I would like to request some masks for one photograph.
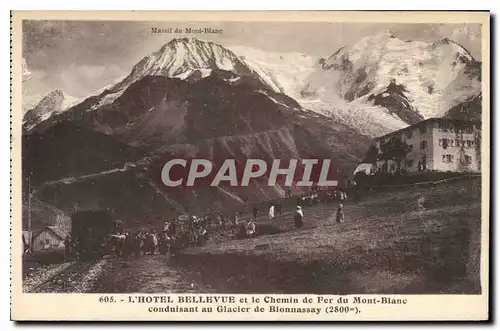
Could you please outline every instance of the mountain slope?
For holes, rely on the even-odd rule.
[[[338,98],[336,101],[325,101],[317,99],[298,99],[298,102],[305,108],[328,117],[353,129],[359,133],[371,137],[377,137],[405,127],[409,125],[403,121],[396,115],[389,112],[381,106],[367,104],[365,101],[357,100],[350,102]]]
[[[34,134],[24,135],[22,141],[22,164],[24,180],[31,178],[31,185],[38,185],[62,178],[81,176],[85,174],[99,172],[123,166],[126,160],[139,158],[143,155],[141,151],[131,146],[125,145],[106,135],[69,121],[65,121],[55,125],[41,134]]]
[[[199,80],[192,81],[156,76],[147,76],[131,85],[124,93],[111,104],[91,111],[87,111],[89,105],[98,100],[91,98],[52,119],[51,125],[39,128],[37,135],[46,135],[53,131],[50,126],[56,124],[74,123],[81,127],[117,140],[121,143],[138,148],[143,152],[156,155],[175,147],[188,145],[196,146],[205,144],[216,139],[234,140],[238,137],[256,136],[285,129],[291,132],[297,131],[297,127],[303,127],[302,133],[317,130],[314,135],[326,135],[337,132],[341,135],[343,131],[354,134],[354,130],[342,124],[325,117],[303,110],[299,104],[285,95],[266,90],[255,89],[254,85],[243,78],[233,82],[225,79],[227,72],[220,71]],[[327,146],[324,139],[316,139],[307,152],[336,156],[332,151],[331,146]],[[235,144],[235,148],[245,149],[248,143]],[[311,138],[303,136],[293,138],[301,141],[307,141]],[[297,155],[293,148],[286,152],[290,155]],[[352,149],[351,154],[356,154],[356,149]],[[285,139],[282,135],[278,135],[279,139]],[[341,145],[340,140],[333,145]],[[352,159],[345,154],[346,160]],[[37,136],[33,134],[26,137]]]
[[[33,198],[28,202],[28,198],[23,196],[22,204],[23,214],[23,229],[29,228],[29,223],[28,219],[31,215],[31,222],[33,226],[32,228],[35,233],[43,227],[56,225],[67,231],[70,229],[70,217],[66,214],[51,205],[44,202],[37,198]]]
[[[243,207],[243,202],[262,201],[282,196],[284,192],[281,182],[272,187],[267,186],[266,177],[246,187],[232,187],[228,185],[168,188],[161,182],[161,170],[166,161],[172,158],[207,158],[220,165],[225,159],[234,159],[239,168],[250,158],[264,159],[269,163],[276,158],[286,162],[292,158],[309,158],[332,159],[335,178],[342,180],[342,175],[349,173],[362,157],[371,139],[340,122],[304,109],[293,99],[280,93],[253,69],[216,45],[205,43],[202,47],[194,48],[201,41],[177,40],[162,47],[162,51],[136,65],[129,76],[98,95],[92,96],[64,112],[56,114],[41,122],[23,137],[23,172],[32,176],[31,181],[38,189],[38,198],[69,214],[77,204],[80,208],[107,208],[128,226],[162,221],[186,211],[198,213],[223,209],[237,210]],[[182,48],[185,59],[176,58]],[[201,54],[190,54],[195,50]]]
[[[86,134],[79,141],[87,141],[93,136],[114,140],[117,144],[96,143],[91,155],[106,156],[103,160],[96,159],[80,162],[87,155],[77,142],[52,161],[43,160],[44,167],[35,171],[38,177],[36,182],[40,184],[40,176],[47,175],[47,180],[42,185],[39,198],[70,214],[75,202],[82,208],[108,208],[128,226],[133,226],[139,219],[142,223],[159,221],[186,211],[201,213],[223,208],[243,208],[242,201],[261,201],[281,196],[284,192],[282,186],[268,187],[265,179],[248,187],[232,187],[225,185],[218,187],[168,188],[162,184],[160,176],[162,167],[167,160],[173,158],[207,158],[218,164],[229,157],[241,165],[251,158],[259,158],[270,162],[275,159],[288,160],[292,158],[330,158],[340,173],[346,173],[359,161],[370,138],[358,134],[355,130],[322,116],[302,110],[291,98],[269,91],[255,90],[251,84],[229,82],[222,77],[212,76],[194,81],[147,76],[130,86],[113,104],[91,112],[83,112],[84,118],[72,113],[54,127],[58,128],[63,125],[65,134],[54,139],[60,141]],[[52,166],[63,160],[74,160],[78,168],[67,167],[71,172]],[[142,164],[123,171],[107,172],[117,163]],[[76,179],[48,185],[48,180],[57,177],[54,171],[60,174],[59,179],[72,174]],[[145,154],[127,154],[120,143],[134,146]],[[27,143],[31,146],[30,152],[25,153],[26,157],[33,156],[36,149],[29,139]],[[54,129],[48,129],[39,135],[46,138]],[[179,121],[174,128],[169,128],[174,118]],[[80,180],[85,174],[103,172]],[[69,113],[79,111],[78,106],[69,110]],[[40,161],[29,159],[29,164]]]
[[[463,102],[451,108],[445,115],[445,117],[456,119],[474,121],[482,121],[482,93],[478,94],[480,95],[473,96],[469,98]]]
[[[229,48],[244,62],[255,71],[275,90],[295,98],[299,97],[304,81],[314,70],[316,59],[305,54],[297,53],[280,53],[263,51],[243,46],[230,46]]]
[[[230,81],[245,80],[247,84],[252,84],[256,89],[269,90],[280,92],[279,88],[270,84],[269,79],[263,78],[231,51],[216,43],[199,40],[195,38],[175,38],[163,46],[157,51],[145,57],[134,66],[129,74],[115,84],[107,87],[97,95],[93,96],[79,104],[79,108],[86,107],[85,111],[92,111],[111,104],[116,100],[134,83],[148,76],[161,76],[191,81],[201,79],[212,75],[216,75]],[[24,130],[30,132],[43,121],[42,127],[47,127],[53,121],[58,121],[52,116],[60,118],[61,108],[66,109],[62,104],[70,98],[63,96],[62,92],[56,91],[42,101],[51,103],[50,107],[37,107],[29,112]]]

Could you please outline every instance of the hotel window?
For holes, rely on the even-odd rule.
[[[454,156],[449,154],[444,154],[443,157],[443,162],[446,163],[450,163],[454,161]]]
[[[412,152],[414,149],[413,145],[408,145],[409,152]]]
[[[421,141],[420,146],[421,149],[425,149],[427,146],[427,141]]]
[[[463,155],[463,162],[467,163],[465,164],[470,164],[472,160],[471,156],[467,155]]]
[[[467,140],[467,146],[468,148],[472,148],[474,146],[474,142],[470,140]]]
[[[455,140],[454,139],[450,139],[449,141],[450,143],[450,147],[454,147],[454,144]]]
[[[460,141],[459,139],[455,139],[455,145],[456,147],[460,147],[461,146]]]
[[[406,134],[406,136],[408,139],[412,138],[413,133],[411,129],[410,132],[409,130]]]
[[[422,126],[418,129],[420,129],[420,133],[423,134],[427,132],[427,127],[426,126]]]
[[[444,149],[448,148],[449,144],[449,140],[445,138],[443,138],[442,141],[442,145],[443,149]]]
[[[467,125],[466,127],[465,125],[464,132],[467,133],[472,133],[473,131],[473,129],[471,125]]]
[[[448,123],[446,123],[440,122],[439,125],[439,131],[446,132],[448,131]]]

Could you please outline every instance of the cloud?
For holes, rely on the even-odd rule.
[[[31,109],[41,98],[54,89],[60,89],[65,93],[73,96],[77,98],[85,98],[96,94],[96,91],[106,86],[115,82],[119,78],[125,76],[129,71],[123,70],[117,65],[113,64],[108,66],[100,65],[90,65],[86,64],[78,65],[73,64],[67,67],[62,67],[57,70],[48,72],[41,70],[37,70],[29,71],[26,66],[26,75],[29,73],[30,80],[24,80],[22,89],[23,95],[23,109]]]
[[[111,83],[118,78],[123,76],[126,71],[117,65],[113,64],[108,66],[100,65],[73,65],[67,68],[62,68],[57,76],[55,77],[56,81],[55,83],[59,85],[62,90],[71,95],[74,95],[78,97],[87,97],[94,91]]]
[[[22,63],[22,81],[26,81],[30,79],[31,79],[32,76],[30,75],[33,74],[29,71],[25,58],[23,58],[21,59]]]

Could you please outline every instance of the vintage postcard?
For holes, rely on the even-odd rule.
[[[12,12],[12,220],[12,299],[12,320],[82,320],[189,321],[202,320],[289,321],[452,320],[479,321],[489,319],[490,119],[490,12],[48,12]]]

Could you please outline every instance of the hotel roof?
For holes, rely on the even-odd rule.
[[[408,130],[430,122],[450,122],[460,124],[474,124],[481,125],[481,121],[472,121],[455,119],[443,118],[429,118],[413,124],[406,127],[375,138],[373,139],[375,140],[379,140],[404,132]]]

